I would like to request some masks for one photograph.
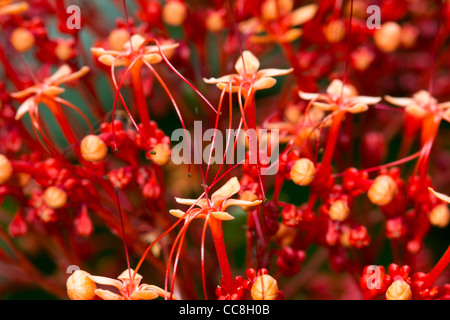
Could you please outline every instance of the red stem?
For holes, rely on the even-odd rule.
[[[146,99],[143,89],[143,85],[141,77],[141,69],[139,63],[131,69],[131,73],[132,83],[134,91],[135,102],[138,110],[140,121],[143,125],[143,130],[145,135],[148,135],[149,131],[150,116],[148,110]]]
[[[432,286],[439,276],[447,266],[450,262],[450,246],[449,246],[442,257],[441,258],[432,270],[428,274],[426,278],[423,287],[425,288],[430,288],[428,287]]]

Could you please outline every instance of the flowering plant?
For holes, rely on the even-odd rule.
[[[450,117],[450,67],[449,60],[450,2],[442,0],[417,1],[399,0],[370,1],[364,0],[218,0],[210,1],[164,0],[80,1],[70,6],[63,0],[0,1],[0,298],[15,299],[38,287],[37,297],[82,300],[218,299],[222,300],[345,299],[427,300],[450,299],[450,239],[446,233],[450,220],[450,154],[447,139]],[[225,135],[226,145],[218,138],[235,129],[244,135]],[[178,161],[185,157],[202,161]]]

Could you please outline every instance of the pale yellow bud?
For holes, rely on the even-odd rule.
[[[343,39],[345,35],[346,29],[344,21],[340,20],[332,20],[325,26],[323,31],[325,36],[329,43],[335,43],[339,42]]]
[[[95,282],[90,279],[89,276],[90,274],[84,271],[80,270],[76,270],[68,279],[66,285],[68,297],[72,300],[93,300],[96,296],[95,292],[94,292],[97,288]]]
[[[385,22],[381,27],[381,28],[376,30],[374,34],[374,40],[377,47],[383,52],[388,53],[395,51],[399,45],[401,41],[401,35],[402,29],[397,23],[393,22]]]
[[[0,184],[2,184],[6,182],[11,176],[13,172],[13,168],[11,163],[7,157],[3,155],[0,154]]]
[[[310,184],[313,180],[315,176],[315,168],[314,163],[310,160],[306,158],[301,158],[303,159],[298,159],[295,163],[290,172],[290,176],[294,183],[295,183],[301,186],[306,186]]]
[[[121,51],[124,49],[124,45],[129,41],[129,34],[126,28],[118,28],[111,31],[111,32],[108,37],[108,41],[109,45],[112,50]]]
[[[376,205],[383,206],[389,204],[393,199],[396,195],[398,191],[398,187],[393,178],[387,175],[380,175],[375,179],[370,188],[368,192],[368,196],[371,202]]]
[[[223,17],[220,12],[214,11],[207,15],[205,23],[208,30],[212,32],[217,32],[221,31],[224,27],[225,26],[225,22]]]
[[[68,42],[64,41],[59,41],[55,49],[55,53],[59,60],[66,61],[70,59],[74,54],[72,47]]]
[[[55,186],[51,186],[46,189],[44,193],[44,201],[47,206],[53,209],[58,209],[62,207],[66,204],[67,200],[67,193],[63,190]]]
[[[95,135],[89,135],[84,137],[81,143],[80,149],[82,157],[87,161],[92,162],[100,161],[104,159],[107,155],[108,149],[106,145],[102,139]]]
[[[409,284],[402,280],[395,280],[389,287],[386,292],[386,300],[411,300],[412,296],[412,292]]]
[[[186,18],[187,14],[187,8],[185,4],[178,1],[169,1],[164,5],[162,14],[162,18],[164,22],[172,26],[179,26],[183,23]]]
[[[340,199],[333,202],[329,209],[329,216],[331,220],[336,221],[344,221],[348,217],[350,210],[348,206],[347,201]]]
[[[440,204],[436,206],[435,206],[430,213],[429,216],[430,223],[434,226],[441,228],[444,228],[449,224],[450,220],[450,212],[446,204]]]
[[[254,282],[251,289],[251,295],[254,300],[276,300],[278,293],[278,287],[277,282],[274,278],[269,275],[263,275],[257,277]]]
[[[150,156],[151,160],[155,163],[160,166],[164,166],[165,165],[169,162],[171,155],[171,151],[168,145],[167,144],[159,143],[152,149],[152,153]]]
[[[24,52],[30,49],[34,46],[35,41],[35,37],[34,36],[27,28],[19,27],[14,30],[11,35],[11,39],[10,40],[15,49],[19,52]]]

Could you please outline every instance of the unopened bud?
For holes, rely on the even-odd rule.
[[[430,223],[434,226],[441,228],[444,228],[449,224],[450,220],[450,212],[446,204],[440,204],[436,206],[435,206],[430,213],[429,216]]]
[[[118,28],[111,31],[111,32],[108,37],[108,41],[109,45],[112,50],[121,51],[124,49],[124,45],[129,41],[129,34],[127,29],[125,28]],[[136,49],[138,48],[133,48]]]
[[[164,166],[165,165],[169,162],[171,154],[171,151],[168,145],[163,143],[159,143],[151,150],[153,151],[150,156],[151,160],[155,163],[160,166]]]
[[[11,176],[13,172],[13,168],[10,161],[9,160],[6,156],[0,154],[0,185],[6,182]]]
[[[183,23],[186,18],[187,14],[187,8],[185,4],[179,1],[174,0],[166,3],[163,8],[162,17],[163,21],[169,25],[174,26],[179,26]]]
[[[205,23],[208,30],[212,32],[217,32],[221,31],[224,27],[225,23],[223,15],[218,11],[212,11],[207,15]]]
[[[412,294],[412,292],[409,284],[403,280],[395,280],[389,287],[386,292],[386,300],[411,300]]]
[[[96,296],[95,292],[94,292],[97,288],[95,282],[89,278],[89,273],[81,270],[76,270],[68,279],[66,285],[68,297],[72,300],[93,300]]]
[[[277,282],[274,278],[269,275],[265,274],[257,277],[254,282],[251,289],[251,295],[254,300],[275,300],[278,296],[278,287]]]
[[[58,209],[62,207],[66,204],[67,200],[67,193],[63,190],[55,186],[50,186],[52,187],[47,188],[44,193],[44,201],[47,206],[53,209]]]
[[[33,34],[26,28],[22,27],[18,27],[20,28],[17,28],[12,32],[10,40],[15,49],[19,52],[23,52],[27,51],[33,47],[35,43],[35,38]]]
[[[329,217],[334,221],[344,221],[348,217],[350,210],[348,206],[347,201],[340,199],[333,202],[329,209]]]
[[[370,188],[368,192],[368,196],[371,202],[376,205],[383,206],[389,204],[393,199],[396,195],[398,191],[397,185],[393,178],[388,175],[380,175],[375,179]]]
[[[89,135],[82,139],[80,148],[82,157],[87,161],[92,162],[101,161],[106,157],[108,150],[106,145],[102,139],[95,135]]]
[[[385,22],[381,27],[381,28],[375,31],[374,38],[376,46],[383,52],[388,53],[395,51],[399,45],[401,41],[401,35],[402,29],[397,23],[393,22]]]
[[[301,186],[306,186],[310,184],[313,180],[315,176],[315,168],[314,163],[310,160],[306,158],[301,158],[303,159],[298,159],[294,164],[290,172],[290,176],[293,181],[297,184]]]

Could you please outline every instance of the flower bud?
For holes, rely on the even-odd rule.
[[[76,270],[68,279],[66,285],[68,297],[72,300],[93,300],[96,296],[95,292],[94,292],[97,288],[95,282],[89,278],[90,274],[84,271],[80,270]]]
[[[269,275],[265,274],[260,276],[256,277],[251,289],[251,295],[254,300],[276,300],[278,293],[278,288],[277,281]]]
[[[67,200],[67,193],[61,189],[55,186],[51,186],[46,189],[44,193],[44,201],[47,206],[53,209],[58,209],[62,207],[66,204]]]
[[[401,41],[401,35],[402,29],[397,23],[393,22],[385,22],[381,27],[381,28],[375,31],[374,38],[376,46],[383,52],[388,53],[395,51],[399,45]]]
[[[450,220],[450,212],[446,204],[440,204],[436,206],[435,206],[430,213],[429,216],[430,223],[434,226],[441,228],[444,228],[449,224]]]
[[[332,20],[325,26],[323,31],[326,38],[329,43],[335,43],[339,42],[343,39],[345,35],[346,29],[344,21],[340,20]]]
[[[14,30],[11,35],[11,42],[15,49],[19,52],[23,52],[27,51],[31,48],[32,48],[35,42],[35,38],[33,34],[26,28],[22,27],[19,27]]]
[[[303,159],[298,159],[295,163],[290,172],[290,176],[293,181],[297,184],[301,186],[306,186],[310,184],[313,180],[315,176],[315,168],[314,163],[310,160],[306,158],[301,158]]]
[[[10,161],[9,160],[6,156],[0,154],[0,185],[6,182],[11,176],[13,172],[13,168]]]
[[[223,15],[218,11],[212,11],[207,15],[205,23],[208,30],[212,32],[217,32],[221,31],[224,27],[225,23]]]
[[[165,165],[169,162],[171,155],[171,151],[168,145],[163,143],[158,143],[152,150],[150,157],[153,162],[160,166],[164,166]]]
[[[403,280],[395,280],[389,287],[386,292],[386,300],[411,300],[412,294],[412,292],[409,284]]]
[[[369,199],[372,203],[377,205],[382,206],[389,204],[393,199],[396,195],[398,191],[397,185],[393,178],[388,175],[379,175],[374,181],[369,189],[368,194]]]
[[[346,220],[349,214],[350,210],[348,206],[347,201],[340,199],[333,202],[329,209],[329,216],[331,220],[336,221],[342,221]]]
[[[174,26],[179,26],[183,23],[186,18],[187,14],[187,8],[185,4],[181,2],[176,0],[173,0],[166,3],[163,8],[162,17],[163,21],[169,25]]]
[[[87,161],[92,162],[101,161],[106,157],[108,150],[106,144],[98,136],[94,135],[89,135],[82,139],[80,148],[82,157]]]
[[[55,48],[55,54],[58,58],[59,59],[63,61],[66,61],[74,57],[75,55],[74,51],[71,44],[67,41],[58,41],[58,42]]]

